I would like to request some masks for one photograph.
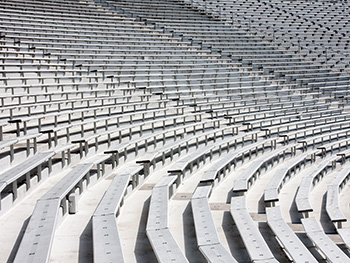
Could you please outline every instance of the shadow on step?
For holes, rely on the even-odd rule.
[[[235,224],[229,211],[225,211],[223,216],[222,227],[228,243],[231,255],[239,262],[251,262],[251,261],[248,254],[244,244],[241,238],[238,230]]]
[[[144,203],[141,215],[140,223],[139,224],[137,238],[135,246],[135,251],[134,251],[137,262],[143,263],[150,262],[157,262],[157,259],[154,253],[150,243],[146,234],[146,229],[148,214],[150,203],[150,196]]]
[[[92,231],[92,223],[91,218],[82,233],[79,239],[79,255],[78,262],[81,263],[88,263],[93,262],[93,250]]]
[[[13,262],[22,239],[25,232],[30,219],[30,217],[24,221],[18,236],[10,254],[9,259],[8,257],[7,263],[11,263]]]
[[[190,202],[189,202],[184,211],[182,216],[183,218],[183,227],[184,235],[185,255],[189,262],[194,263],[203,263],[207,262],[199,250],[197,246],[197,243],[195,230],[192,211]]]

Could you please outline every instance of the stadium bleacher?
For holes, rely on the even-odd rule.
[[[347,1],[203,0],[0,0],[0,218],[0,262],[214,262],[350,262],[349,145],[350,113],[349,96],[350,40],[349,7]]]

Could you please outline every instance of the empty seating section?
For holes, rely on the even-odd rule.
[[[0,258],[10,262],[204,262],[349,262],[348,252],[344,252],[350,245],[350,231],[346,224],[349,216],[340,197],[348,194],[350,110],[349,103],[349,42],[348,3],[335,1],[171,0],[25,0],[2,0],[0,6],[0,221],[1,241]],[[334,243],[335,238],[325,228],[329,225],[334,226],[341,241]],[[317,207],[313,201],[324,196],[327,204]],[[15,225],[22,230],[9,232]],[[61,235],[67,228],[70,235]],[[297,225],[301,220],[304,231]]]
[[[349,42],[345,35],[348,31],[348,21],[346,18],[347,7],[346,3],[329,1],[308,3],[302,2],[258,1],[252,1],[246,2],[238,0],[239,1],[212,1],[209,5],[204,1],[190,1],[191,5],[205,12],[235,25],[240,29],[257,34],[265,34],[265,38],[273,40],[279,43],[280,47],[287,47],[303,55],[322,63],[326,62],[330,66],[343,69],[348,63],[348,56],[347,51]],[[297,8],[298,12],[294,12]]]
[[[231,147],[237,147],[237,141],[242,140],[241,144],[244,144],[244,137],[250,134],[246,134],[242,136],[234,136],[215,143],[205,147],[199,149],[191,154],[189,154],[172,165],[168,171],[168,172],[173,174],[177,174],[181,182],[182,177],[185,177],[188,170],[192,174],[193,170],[195,164],[199,169],[199,164],[201,161],[205,164],[208,154],[209,156],[210,160],[217,151],[220,156],[224,148],[226,148],[228,152]],[[242,149],[237,151],[233,156],[229,155],[226,157],[220,160],[220,163],[224,161],[224,165],[228,164],[230,167],[231,163],[236,163],[237,161],[235,157],[240,154],[247,152],[246,154],[250,156],[254,152],[257,154],[259,148],[264,149],[269,143],[273,145],[275,141],[271,140],[266,140],[256,143],[254,143]],[[230,159],[227,161],[227,157]]]
[[[53,171],[53,165],[56,166],[55,170],[63,168],[71,163],[70,152],[72,145],[67,145],[69,146],[54,149],[51,151],[46,151],[38,153],[7,170],[0,175],[1,207],[1,213],[5,213],[17,201],[22,199],[25,194],[33,189],[37,184],[42,182],[42,180],[47,178]],[[57,161],[61,161],[61,166],[57,166]]]

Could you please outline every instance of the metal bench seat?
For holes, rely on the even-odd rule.
[[[273,203],[279,200],[279,193],[287,179],[292,176],[293,171],[295,172],[298,167],[300,168],[303,163],[305,166],[309,158],[312,163],[315,159],[315,155],[318,150],[309,151],[305,152],[290,160],[282,167],[278,169],[266,187],[264,191],[264,199],[265,203]]]
[[[162,229],[158,230],[150,230],[146,232],[147,236],[150,241],[152,248],[156,255],[158,262],[164,263],[169,262],[179,262],[184,263],[188,262],[187,258],[184,255],[176,241],[172,235],[169,229]]]
[[[310,239],[315,245],[324,255],[329,262],[350,262],[349,258],[321,229],[317,220],[313,217],[309,218],[302,218],[301,221],[307,235]]]
[[[156,230],[167,229],[169,228],[168,223],[168,200],[172,195],[169,189],[171,185],[175,183],[177,179],[177,176],[173,176],[169,175],[171,176],[166,176],[161,179],[154,187],[152,191],[152,195],[148,215],[146,230],[147,232],[151,230],[156,231]]]
[[[26,176],[25,180],[27,185],[26,187],[28,191],[30,188],[31,171],[37,168],[42,166],[44,163],[48,161],[56,154],[55,151],[49,151],[47,152],[41,152],[29,158],[23,162],[15,166],[0,174],[0,191],[3,191],[7,187],[12,185],[13,196],[14,195],[13,199],[17,199],[17,180],[24,176]],[[40,181],[41,173],[41,168],[38,168],[38,181]],[[49,169],[51,171],[51,163],[48,163]]]
[[[93,248],[94,262],[105,262],[109,261],[116,262],[124,262],[124,258],[120,240],[116,218],[116,216],[126,194],[127,188],[132,177],[142,171],[142,166],[130,166],[121,174],[117,174],[112,181],[95,211],[92,217]]]
[[[278,262],[275,258],[268,246],[263,237],[255,225],[254,221],[249,214],[246,205],[246,198],[243,194],[243,196],[236,196],[231,198],[231,203],[230,212],[233,219],[236,225],[242,239],[252,262],[267,262],[274,263]]]
[[[263,122],[272,122],[268,119],[272,119],[277,121],[286,118],[293,116],[293,115],[305,117],[310,114],[325,114],[323,115],[331,114],[339,112],[342,112],[342,110],[334,109],[329,108],[330,105],[305,106],[301,105],[302,106],[293,105],[293,107],[288,107],[284,106],[283,109],[269,110],[261,110],[254,114],[252,113],[248,113],[244,114],[240,113],[236,118],[243,118],[243,123],[247,123],[247,125],[253,125],[260,120],[261,126]],[[228,115],[233,118],[233,115]]]
[[[317,168],[316,168],[309,174],[303,177],[303,178],[300,184],[295,200],[297,208],[299,212],[304,214],[305,217],[308,217],[308,213],[313,211],[309,199],[309,194],[313,188],[325,175],[328,171],[329,166],[331,166],[334,170],[335,166],[336,160],[341,158],[338,156],[329,156],[331,157],[327,158],[320,163]]]
[[[281,244],[282,249],[284,249],[287,254],[289,258],[296,262],[312,263],[310,262],[316,263],[317,261],[306,247],[298,237],[288,225],[283,218],[280,207],[276,206],[276,207],[266,207],[267,218],[267,222],[269,226],[278,240]]]
[[[14,262],[18,263],[27,262],[49,262],[49,257],[53,241],[55,229],[56,229],[58,213],[61,200],[57,198],[47,200],[38,200],[23,237],[15,258]]]
[[[86,163],[80,165],[75,168],[60,181],[50,190],[44,195],[41,198],[42,200],[59,198],[61,200],[74,188],[91,169],[94,165],[91,163]],[[81,193],[84,189],[80,189]]]
[[[146,233],[149,240],[157,258],[159,262],[189,262],[186,258],[176,242],[171,233],[168,226],[168,200],[173,194],[173,184],[177,184],[177,176],[165,176],[153,187],[152,193],[146,228]]]
[[[237,262],[228,251],[224,248],[220,242],[213,219],[210,209],[208,200],[212,186],[208,185],[209,186],[197,186],[196,190],[191,199],[192,214],[193,214],[197,243],[198,248],[208,261],[209,262]]]
[[[248,191],[251,186],[261,173],[263,168],[268,169],[269,162],[273,165],[275,161],[279,162],[281,158],[285,159],[289,150],[291,155],[295,155],[295,148],[298,144],[290,144],[292,145],[280,146],[270,152],[264,154],[264,155],[253,161],[249,168],[239,175],[239,177],[235,180],[233,190],[235,192]]]
[[[337,231],[339,235],[343,241],[347,248],[349,248],[350,246],[350,228],[341,228],[339,229],[338,227]]]
[[[326,211],[331,221],[336,225],[337,231],[342,229],[342,222],[346,222],[347,220],[340,207],[339,202],[339,195],[342,190],[347,183],[349,179],[349,165],[344,164],[342,168],[333,180],[327,187],[327,188]],[[349,153],[343,153],[339,156],[347,155]]]
[[[253,137],[252,141],[255,141],[254,134],[256,133],[251,133],[247,134],[241,134],[227,138],[223,138],[223,139],[212,144],[206,146],[191,153],[174,163],[168,171],[170,173],[180,174],[184,174],[189,167],[191,173],[194,165],[198,165],[201,160],[205,162],[208,154],[211,159],[214,151],[217,151],[221,155],[223,149],[226,148],[228,151],[232,144],[236,148],[238,143],[241,141],[243,145],[246,137]]]
[[[65,125],[73,124],[82,125],[89,120],[89,124],[90,123],[98,122],[99,120],[104,121],[112,120],[114,118],[117,122],[112,123],[119,125],[123,120],[128,119],[127,121],[135,121],[136,120],[134,116],[141,116],[142,119],[149,116],[156,117],[159,112],[163,113],[166,117],[167,115],[168,108],[152,109],[147,109],[139,111],[124,113],[123,112],[124,107],[129,107],[134,108],[136,104],[127,104],[123,103],[122,105],[118,105],[102,106],[104,105],[95,107],[69,110],[63,110],[57,114],[55,112],[44,114],[36,114],[32,116],[20,117],[13,118],[8,122],[17,124],[18,135],[20,131],[20,125],[22,122],[24,133],[25,135],[30,127],[31,128],[30,124],[34,125],[34,129],[44,130],[45,126],[51,128],[58,126],[59,120],[68,124]],[[148,103],[142,103],[138,105],[147,107]],[[108,116],[112,116],[114,117],[103,117],[107,115]],[[85,121],[81,121],[82,118]]]
[[[334,123],[335,124],[341,121],[345,121],[349,120],[349,115],[346,113],[342,113],[344,114],[339,114],[331,116],[326,117],[307,120],[297,121],[295,122],[278,125],[274,125],[269,127],[264,128],[263,126],[262,130],[264,130],[269,136],[273,133],[280,134],[285,134],[286,132],[309,128],[312,127],[316,128],[322,125],[332,124]]]
[[[116,219],[114,214],[108,214],[110,215],[98,216],[93,216],[92,219],[93,245],[93,250],[94,262],[124,262],[124,257],[121,245]]]
[[[320,144],[324,144],[325,142],[329,142],[329,143],[335,140],[339,140],[342,138],[347,137],[350,130],[350,129],[345,127],[340,130],[330,131],[332,130],[323,130],[321,134],[317,135],[316,136],[316,132],[314,132],[314,136],[309,136],[311,137],[303,140],[299,140],[296,142],[301,143],[302,143],[304,148],[311,146],[315,147],[316,145]]]
[[[249,129],[260,128],[266,130],[271,126],[285,125],[289,125],[298,124],[298,122],[305,122],[308,120],[312,120],[316,119],[342,115],[345,111],[341,109],[322,109],[318,110],[317,107],[315,110],[305,111],[300,112],[296,110],[288,114],[282,112],[281,116],[275,116],[273,115],[267,116],[261,120],[254,120],[243,123],[249,127]]]
[[[183,151],[187,151],[189,148],[194,146],[198,148],[200,144],[208,145],[211,141],[216,142],[217,138],[221,137],[225,137],[227,135],[226,130],[231,136],[237,133],[233,127],[227,127],[219,128],[208,126],[207,128],[203,128],[201,133],[194,130],[194,134],[189,136],[186,135],[184,139],[181,139],[169,144],[164,145],[158,150],[153,151],[149,151],[142,156],[137,159],[136,163],[142,163],[145,169],[150,169],[151,165],[155,167],[156,163],[160,162],[165,163],[165,159],[170,158],[172,161],[175,154],[181,155]]]
[[[324,133],[331,133],[334,131],[339,131],[347,129],[350,127],[350,122],[346,120],[345,121],[341,121],[331,124],[318,125],[314,127],[308,128],[303,128],[290,132],[280,133],[279,136],[284,138],[284,140],[287,144],[290,140],[300,140],[301,143],[303,141],[300,139],[306,139],[305,142],[306,142],[308,136],[312,141],[312,136],[316,136],[318,134],[322,135]]]
[[[239,158],[244,163],[246,154],[250,159],[253,153],[257,155],[261,149],[264,153],[265,148],[269,148],[274,149],[275,147],[275,140],[271,139],[262,140],[254,142],[254,138],[253,140],[254,143],[246,145],[241,148],[236,149],[233,153],[225,155],[226,156],[222,157],[216,162],[207,170],[205,170],[200,182],[211,182],[214,186],[216,180],[220,181],[223,178],[218,178],[222,174],[224,175],[220,177],[225,176],[232,169],[231,166],[236,166]],[[250,134],[253,135],[255,134]]]
[[[225,112],[225,117],[230,118],[243,116],[249,116],[249,114],[253,115],[256,113],[268,113],[271,111],[281,111],[296,108],[316,109],[321,108],[329,108],[330,105],[316,105],[318,100],[304,100],[299,102],[277,103],[259,103],[259,105],[253,104],[248,104],[240,106],[236,106],[216,105],[217,108],[211,108],[211,110],[214,114],[221,113]]]

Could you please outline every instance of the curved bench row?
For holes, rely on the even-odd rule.
[[[245,192],[249,190],[249,189],[262,173],[263,169],[267,170],[269,165],[273,166],[275,162],[279,163],[281,159],[285,159],[287,154],[292,156],[296,154],[296,144],[290,144],[292,145],[281,146],[274,150],[268,153],[253,161],[249,168],[239,175],[239,177],[235,180],[233,190],[235,192]]]
[[[307,235],[310,239],[329,262],[350,262],[350,260],[344,252],[325,234],[321,229],[318,222],[313,216],[309,218],[302,218],[301,221]]]
[[[197,242],[197,246],[208,262],[237,262],[227,250],[223,246],[220,242],[216,229],[212,216],[210,209],[208,200],[212,187],[211,185],[198,185],[191,199],[191,205],[195,228]]]
[[[125,262],[119,236],[116,218],[124,201],[124,197],[133,189],[128,188],[131,183],[131,188],[133,188],[133,182],[140,180],[136,179],[135,181],[134,177],[137,177],[142,170],[142,166],[129,166],[126,170],[119,174],[115,175],[115,176],[96,209],[92,217],[93,250],[94,262]]]
[[[244,243],[249,255],[252,262],[278,262],[271,251],[266,242],[257,228],[247,209],[246,204],[246,195],[240,196],[235,196],[231,198],[231,204],[230,211],[233,219],[236,225],[242,239]]]
[[[314,162],[316,157],[316,150],[311,151],[307,151],[290,160],[280,168],[276,172],[266,187],[264,191],[264,202],[269,206],[274,206],[275,202],[279,201],[279,193],[285,182],[289,179],[296,173],[297,169],[301,169],[302,166],[304,166],[309,162]]]
[[[40,152],[26,159],[22,162],[0,174],[0,191],[1,195],[0,204],[0,211],[2,215],[11,208],[15,202],[23,198],[27,192],[32,191],[36,186],[38,184],[42,182],[51,175],[67,167],[71,164],[71,148],[74,146],[69,144],[63,147],[58,147],[54,148],[49,151]],[[58,166],[58,161],[62,164]]]
[[[337,174],[333,181],[328,185],[327,190],[327,197],[326,210],[328,215],[332,221],[332,222],[336,223],[338,228],[341,228],[341,222],[343,222],[347,221],[347,220],[343,213],[341,212],[338,201],[339,201],[339,194],[340,192],[344,187],[348,181],[349,174],[348,170],[349,166],[348,164],[345,164],[341,171]]]
[[[159,262],[188,262],[172,235],[168,225],[168,200],[174,193],[174,191],[179,183],[176,175],[170,175],[161,178],[161,180],[153,187],[148,216],[146,228],[146,233],[157,258]]]
[[[274,207],[267,207],[266,210],[267,218],[267,222],[277,239],[278,239],[279,243],[286,253],[291,261],[296,262],[310,262],[308,263],[314,262],[314,263],[318,262],[297,236],[294,232],[288,225],[282,216],[280,206],[276,206]]]
[[[77,199],[92,182],[91,174],[90,173],[92,169],[97,163],[92,162],[90,163],[84,163],[76,165],[71,171],[43,196],[38,201],[24,234],[23,238],[16,254],[14,262],[49,262],[49,258],[53,239],[57,223],[60,217],[65,215],[67,212],[74,213],[77,211]],[[104,158],[96,159],[100,164],[106,162],[111,156],[106,156]],[[94,180],[98,180],[97,175]]]
[[[333,181],[328,185],[327,190],[326,211],[331,221],[333,222],[337,229],[337,231],[347,247],[350,247],[350,229],[342,227],[342,222],[346,222],[347,220],[340,207],[339,200],[339,195],[349,181],[349,164],[344,164],[341,171],[339,171]]]
[[[308,217],[310,212],[314,211],[313,210],[309,200],[309,194],[313,188],[323,177],[328,172],[329,168],[335,169],[336,165],[336,161],[341,157],[337,156],[331,156],[328,158],[326,157],[316,168],[307,175],[304,176],[300,184],[295,200],[298,211],[303,214],[304,218]]]

